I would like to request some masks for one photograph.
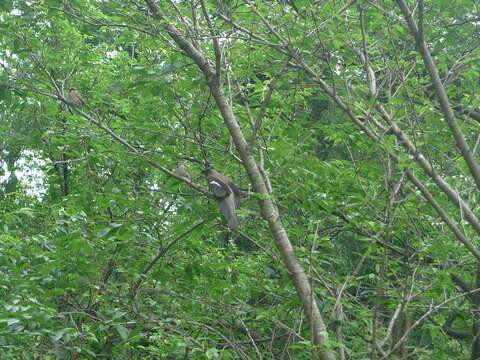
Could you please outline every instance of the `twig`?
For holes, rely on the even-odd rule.
[[[151,270],[151,269],[162,256],[175,244],[181,239],[187,235],[206,222],[206,220],[203,220],[196,224],[186,231],[179,235],[166,246],[160,250],[156,256],[152,260],[141,273],[141,275],[139,279],[132,289],[132,297],[135,297],[137,291],[143,280],[143,276]]]

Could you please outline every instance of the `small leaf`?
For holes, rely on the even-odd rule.
[[[117,311],[114,316],[113,316],[111,320],[112,320],[112,321],[122,317],[128,313],[124,311]]]
[[[207,359],[211,359],[218,358],[219,357],[219,353],[218,349],[214,348],[211,348],[207,350],[205,354],[207,358]]]
[[[1,320],[7,323],[8,326],[9,324],[9,326],[17,323],[21,321],[18,319],[4,319],[6,320]]]
[[[105,228],[97,232],[96,235],[97,238],[102,238],[106,236],[112,229],[112,228],[108,227],[110,228]]]
[[[62,329],[54,333],[53,337],[52,338],[54,342],[57,342],[62,338],[66,331],[64,330],[66,329]]]
[[[122,339],[122,340],[126,341],[128,338],[128,329],[121,325],[117,324],[113,326],[117,331]]]
[[[34,211],[33,213],[32,209],[26,208],[22,208],[18,210],[18,213],[23,214],[31,218],[34,218]]]

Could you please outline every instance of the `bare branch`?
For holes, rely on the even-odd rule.
[[[408,24],[409,29],[416,41],[418,51],[422,57],[425,65],[430,75],[432,83],[441,106],[442,111],[451,130],[457,146],[459,148],[476,184],[478,190],[480,190],[480,166],[465,139],[465,137],[457,123],[446,92],[437,71],[433,60],[431,56],[424,38],[423,29],[423,1],[420,2],[420,9],[422,30],[415,24],[413,17],[404,0],[396,0]]]

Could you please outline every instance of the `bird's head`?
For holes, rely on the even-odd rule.
[[[206,168],[201,171],[203,174],[207,176],[211,174],[213,170],[213,167],[209,165],[207,165]]]

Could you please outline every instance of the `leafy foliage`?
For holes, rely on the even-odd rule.
[[[220,60],[222,86],[253,154],[269,184],[295,252],[309,277],[330,335],[329,346],[343,359],[415,358],[420,359],[463,359],[480,355],[480,340],[470,329],[478,314],[479,259],[458,237],[411,177],[413,173],[474,248],[478,246],[478,228],[436,180],[440,178],[478,215],[478,188],[468,162],[454,141],[428,68],[397,2],[355,4],[350,1],[158,1],[160,16],[155,17],[147,2],[99,1],[1,1],[0,64],[0,116],[2,175],[0,231],[0,343],[3,359],[50,359],[107,358],[118,359],[310,359],[315,353],[311,332],[294,285],[258,206],[259,193],[252,188],[208,81],[196,63],[173,39],[166,26],[175,26],[203,55]],[[424,1],[423,20],[415,13],[414,22],[422,21],[429,50],[465,140],[478,164],[479,97],[477,93],[479,41],[475,2]],[[213,200],[169,173],[176,161],[184,161],[198,186],[206,187],[202,171],[207,163],[231,177],[243,191],[241,234],[229,231]],[[87,104],[73,107],[68,100],[68,87],[76,87]],[[418,154],[427,159],[437,177],[422,167]],[[217,38],[221,54],[211,43]],[[375,76],[374,92],[369,67]],[[406,139],[416,147],[409,151]]]

